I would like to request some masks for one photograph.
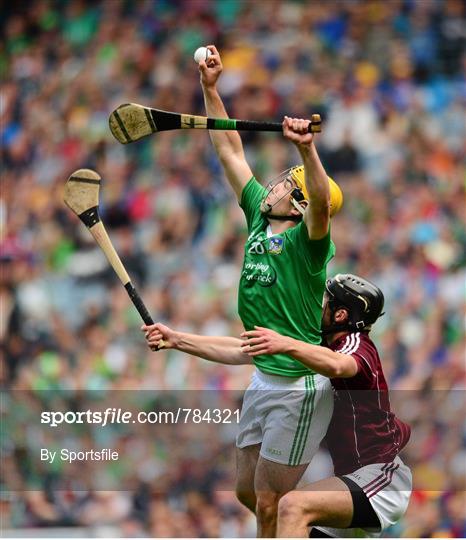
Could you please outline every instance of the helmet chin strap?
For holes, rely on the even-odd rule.
[[[278,216],[271,214],[266,214],[267,218],[272,220],[283,221],[292,221],[297,222],[301,221],[302,217],[302,216],[289,215],[285,216]]]
[[[351,326],[347,323],[339,324],[336,323],[331,325],[324,329],[321,329],[321,332],[322,336],[327,336],[330,334],[334,334],[334,333],[346,330],[351,330]]]
[[[299,202],[292,196],[291,197],[291,202],[295,208],[297,210],[300,212],[301,216],[304,216],[305,210]]]

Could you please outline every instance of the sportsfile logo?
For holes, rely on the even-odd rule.
[[[121,423],[125,424],[129,423],[133,414],[129,411],[124,411],[120,408],[108,408],[104,411],[93,411],[89,410],[85,411],[68,411],[64,412],[60,411],[43,411],[41,414],[41,423],[49,425],[51,427],[56,427],[64,423],[69,424],[97,424],[103,427],[108,424],[117,423]]]
[[[181,423],[186,424],[191,422],[195,424],[205,423],[222,424],[239,422],[240,410],[224,409],[216,409],[178,408],[172,411],[140,411],[134,414],[130,411],[126,411],[120,408],[109,408],[102,411],[93,411],[89,410],[83,411],[43,411],[41,414],[41,423],[49,425],[51,427],[57,427],[62,424],[96,424],[102,427],[112,424],[176,424]]]

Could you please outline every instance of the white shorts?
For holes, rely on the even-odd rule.
[[[309,463],[319,447],[321,441],[325,435],[333,412],[333,392],[329,379],[321,375],[317,374],[293,378],[266,374],[256,369],[244,397],[239,424],[239,431],[236,441],[237,447],[242,448],[261,443],[260,455],[270,461],[293,466]]]
[[[368,529],[353,528],[341,529],[319,526],[315,527],[333,537],[342,538],[365,537],[379,537],[382,532],[390,526],[394,524],[403,516],[407,509],[412,489],[412,477],[410,469],[404,464],[400,458],[396,457],[392,463],[372,464],[361,468],[350,474],[344,475],[362,488],[379,519],[381,527],[377,529]]]

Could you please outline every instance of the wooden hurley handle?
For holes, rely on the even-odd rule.
[[[96,241],[103,251],[112,267],[115,271],[123,285],[125,285],[130,282],[130,278],[126,270],[123,265],[119,256],[115,250],[106,230],[105,229],[102,222],[100,221],[93,225],[89,229]]]

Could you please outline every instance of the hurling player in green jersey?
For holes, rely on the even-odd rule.
[[[325,172],[314,145],[313,134],[308,133],[309,120],[284,117],[283,134],[286,140],[295,144],[303,163],[286,171],[265,188],[254,177],[245,157],[240,136],[236,131],[209,131],[211,140],[230,184],[246,217],[249,235],[245,248],[245,255],[239,288],[238,311],[246,330],[253,330],[255,325],[267,327],[293,338],[316,344],[320,344],[320,325],[327,264],[334,254],[335,248],[330,238],[330,215],[338,210],[342,202],[341,191]],[[329,380],[285,354],[255,356],[256,370],[244,398],[237,440],[237,493],[241,502],[257,514],[258,536],[271,537],[275,535],[277,510],[280,497],[295,487],[319,446],[326,432],[333,410],[333,398]],[[218,50],[210,45],[211,57],[199,63],[199,68],[207,115],[216,118],[229,118],[216,87],[223,68]]]

